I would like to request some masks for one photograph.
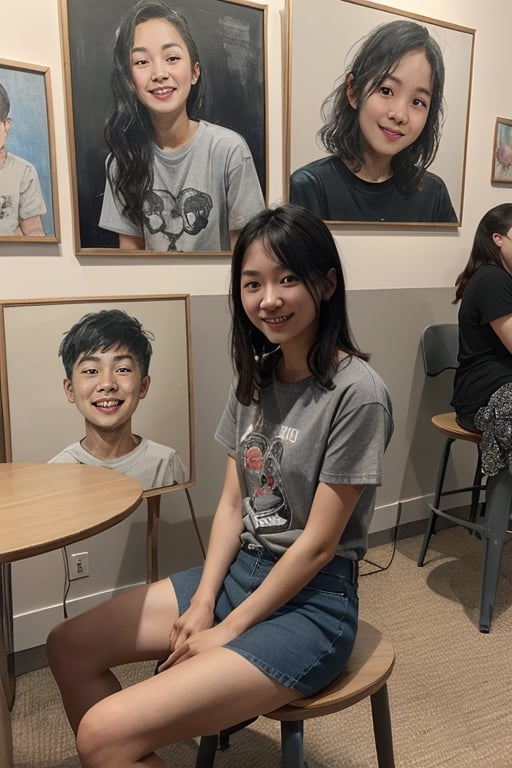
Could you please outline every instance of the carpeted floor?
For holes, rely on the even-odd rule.
[[[362,577],[360,586],[361,616],[387,634],[395,645],[397,662],[389,683],[390,700],[397,768],[482,768],[509,768],[512,764],[512,547],[506,547],[492,629],[488,636],[478,632],[481,542],[461,529],[444,530],[433,539],[424,569],[416,568],[419,537],[400,540],[390,569]],[[79,768],[72,737],[64,717],[58,694],[48,669],[43,669],[19,677],[13,719],[13,730],[16,768]],[[374,747],[369,699],[342,713],[305,723],[305,749],[308,768],[371,768],[377,765]],[[216,768],[276,768],[280,765],[279,724],[262,717],[247,729],[233,736],[231,749],[217,755]],[[190,740],[167,748],[160,754],[172,768],[193,768],[198,744]],[[122,671],[123,684],[130,684],[152,672],[152,665],[132,665]],[[368,558],[383,565],[390,560],[391,544],[369,550]],[[366,563],[362,572],[372,571],[372,566]]]

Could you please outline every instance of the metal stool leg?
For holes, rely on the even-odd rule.
[[[473,482],[473,489],[471,494],[470,521],[474,523],[476,520],[482,487],[481,457],[479,451]]]
[[[424,566],[424,560],[431,536],[435,533],[435,528],[437,517],[435,510],[440,508],[442,493],[446,471],[452,444],[455,440],[451,438],[446,438],[439,466],[434,497],[431,507],[431,510],[417,562],[418,566]]]
[[[391,722],[388,697],[387,684],[385,684],[371,696],[371,704],[375,742],[379,768],[395,768],[393,745]]]
[[[230,736],[245,728],[257,720],[257,716],[254,717],[229,727],[212,736],[205,736],[201,737],[195,768],[213,768],[215,757],[216,750],[225,751],[230,747]]]
[[[486,633],[490,631],[499,575],[503,547],[510,525],[510,518],[512,506],[512,476],[507,467],[497,475],[487,479],[486,510],[483,537],[483,558],[481,596],[480,615],[480,631]]]
[[[198,752],[196,759],[195,768],[213,768],[218,744],[218,734],[207,736],[201,736]]]
[[[282,761],[282,768],[304,768],[303,733],[303,720],[297,721],[281,721],[281,739]]]

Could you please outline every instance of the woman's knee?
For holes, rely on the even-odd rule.
[[[49,665],[53,668],[56,663],[63,658],[67,651],[68,647],[66,622],[63,622],[52,629],[47,637],[46,648]]]
[[[83,657],[83,648],[81,640],[81,634],[72,619],[67,619],[51,630],[48,636],[46,647],[48,662],[52,670],[62,667],[66,667],[69,660],[79,659]]]
[[[137,756],[136,751],[130,741],[130,730],[126,724],[126,716],[121,705],[116,701],[115,697],[109,697],[94,705],[86,711],[81,720],[76,734],[76,747],[80,760],[80,764],[86,768],[105,768],[111,765],[128,765],[144,755],[141,754]]]
[[[105,751],[109,746],[112,746],[114,735],[108,725],[108,721],[104,715],[99,715],[97,706],[94,706],[86,712],[82,718],[79,725],[76,738],[76,747],[80,760],[80,764],[89,768],[108,765],[107,758]]]

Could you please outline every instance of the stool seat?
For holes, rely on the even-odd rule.
[[[455,411],[446,413],[434,415],[431,419],[432,424],[443,434],[449,438],[465,440],[479,445],[481,438],[480,433],[470,431],[462,427],[457,423]]]
[[[351,657],[341,675],[319,693],[311,697],[298,699],[272,712],[265,714],[266,717],[277,720],[302,720],[331,714],[349,707],[379,690],[386,682],[393,669],[395,657],[392,643],[374,627],[360,619],[356,641]]]
[[[298,699],[263,716],[281,722],[282,768],[304,768],[303,731],[303,721],[339,712],[370,696],[378,768],[395,768],[387,687],[387,681],[393,669],[395,657],[392,644],[380,631],[367,622],[360,620],[354,649],[344,670],[331,684],[312,697]],[[202,736],[196,762],[196,768],[213,768],[216,750],[229,748],[229,737],[252,720],[212,736]]]

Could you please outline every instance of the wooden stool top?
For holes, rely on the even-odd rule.
[[[264,716],[281,721],[297,721],[327,715],[344,709],[373,694],[383,686],[391,674],[394,664],[395,657],[392,643],[378,630],[367,622],[360,620],[354,649],[345,669],[338,678],[316,695],[309,698],[298,699]]]
[[[455,412],[434,415],[431,419],[432,424],[441,432],[449,438],[466,440],[478,444],[480,443],[481,437],[480,433],[470,431],[460,426],[457,422],[455,416]]]

